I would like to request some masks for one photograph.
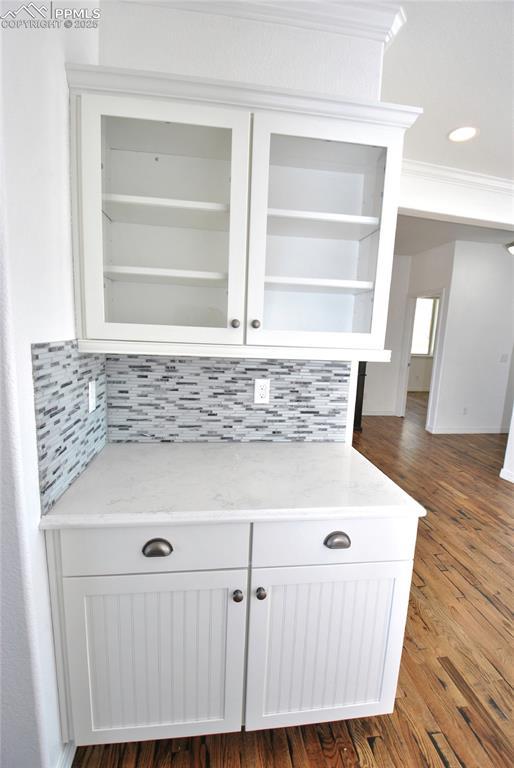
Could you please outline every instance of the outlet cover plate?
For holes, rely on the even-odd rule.
[[[270,401],[270,379],[254,379],[254,404],[268,404]]]

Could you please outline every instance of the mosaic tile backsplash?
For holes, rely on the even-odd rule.
[[[126,356],[106,357],[108,442],[202,441],[344,441],[350,364],[345,362],[254,360],[195,358],[178,359],[159,356]],[[252,399],[255,378],[271,378],[270,405],[255,405]]]
[[[105,356],[79,353],[76,341],[32,345],[32,352],[40,484],[43,515],[47,512],[105,444],[107,438],[108,442],[275,441],[344,441],[350,364],[344,362],[253,360],[198,358],[179,359],[160,356]],[[255,378],[271,378],[270,404],[257,406],[252,402]],[[97,409],[88,414],[88,381],[97,380]]]
[[[32,344],[32,357],[34,385],[36,426],[42,513],[46,513],[97,453],[102,449],[106,441],[106,390],[105,361],[102,355],[79,354],[75,340],[56,343]],[[92,413],[88,414],[88,383],[92,378],[97,380],[97,407]]]

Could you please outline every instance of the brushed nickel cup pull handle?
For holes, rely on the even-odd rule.
[[[261,587],[258,587],[256,591],[256,596],[258,600],[262,600],[266,599],[267,595],[267,592],[265,588]]]
[[[256,329],[260,328],[261,324],[261,323],[258,319],[254,319],[251,323],[251,326],[255,329]]]
[[[327,535],[323,543],[326,547],[330,549],[346,549],[350,548],[351,544],[351,540],[349,536],[345,532],[339,531],[335,531]]]
[[[231,323],[232,328],[236,328],[236,329],[240,327],[240,323],[239,319],[236,319],[236,318],[232,320]]]
[[[142,552],[145,557],[164,557],[169,556],[174,549],[168,540],[161,538],[155,538],[146,542],[142,549]]]
[[[232,598],[234,602],[239,603],[243,601],[244,596],[242,591],[240,590],[235,590],[232,595]]]

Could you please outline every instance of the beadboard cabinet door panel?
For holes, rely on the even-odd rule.
[[[79,745],[166,738],[240,730],[243,692],[246,601],[234,602],[231,594],[236,590],[246,591],[247,571],[241,571],[64,578],[64,605],[70,669],[70,684],[75,743]]]
[[[407,609],[412,562],[260,569],[252,572],[246,712],[246,729],[252,730],[390,713],[393,709]],[[267,597],[263,598],[259,588],[264,588]]]

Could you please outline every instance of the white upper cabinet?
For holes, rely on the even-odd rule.
[[[88,338],[148,341],[204,342],[224,344],[243,343],[243,333],[248,172],[249,114],[241,111],[159,101],[88,94],[81,99],[81,144],[83,271],[84,286],[83,299],[85,332]]]
[[[76,175],[75,194],[76,298],[80,345],[85,351],[142,352],[212,356],[342,359],[389,359],[384,347],[404,130],[416,119],[419,110],[380,104],[367,105],[313,97],[261,92],[254,88],[173,80],[163,96],[124,94],[116,74],[114,94],[106,85],[107,73],[95,73],[95,88],[72,88]],[[149,91],[166,90],[164,84],[147,77]]]
[[[248,342],[252,344],[322,347],[383,348],[396,217],[396,205],[401,158],[401,136],[396,132],[352,122],[269,112],[256,114],[254,120],[251,198],[248,309]]]

